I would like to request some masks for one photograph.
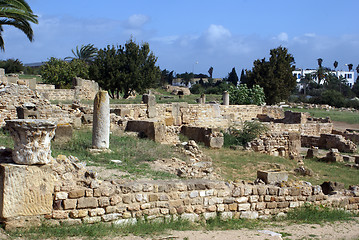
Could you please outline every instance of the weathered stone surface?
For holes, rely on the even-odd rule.
[[[223,99],[223,105],[228,106],[229,104],[229,95],[228,91],[225,91],[223,94],[222,101]]]
[[[51,140],[55,134],[56,123],[50,121],[34,119],[18,119],[16,120],[10,120],[6,121],[6,123],[14,140],[14,148],[12,152],[13,159],[14,163],[30,165],[37,164],[48,164],[51,160]]]
[[[78,201],[77,208],[81,209],[82,208],[96,208],[98,205],[98,200],[96,198],[92,197],[87,197],[89,198],[82,198],[78,199]]]
[[[96,149],[105,149],[109,148],[110,123],[110,114],[109,97],[107,91],[99,91],[96,95],[94,102],[93,128],[93,130],[92,147]]]
[[[8,164],[0,164],[0,177],[1,181],[0,188],[0,214],[1,218],[8,218],[18,216],[33,216],[47,214],[51,214],[53,201],[53,191],[55,178],[51,170],[48,166],[32,166]]]
[[[272,184],[278,182],[287,181],[288,179],[288,174],[287,172],[279,171],[273,170],[275,171],[257,171],[257,178],[261,179],[262,180],[266,183],[268,184]]]

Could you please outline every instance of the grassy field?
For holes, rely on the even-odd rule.
[[[225,179],[234,181],[237,180],[242,180],[255,181],[257,170],[281,169],[289,172],[289,181],[295,181],[299,180],[311,182],[313,184],[317,185],[322,183],[325,181],[334,181],[343,182],[346,186],[359,184],[359,177],[358,170],[346,167],[343,163],[329,163],[321,162],[316,159],[304,159],[305,166],[314,171],[314,176],[304,176],[298,175],[293,171],[297,166],[296,162],[287,158],[277,157],[267,155],[258,153],[234,150],[226,148],[216,150],[212,149],[205,149],[205,153],[212,157],[214,165]]]
[[[336,121],[345,122],[351,124],[359,124],[359,113],[354,112],[344,111],[332,110],[328,111],[320,109],[309,109],[289,108],[285,108],[285,110],[288,110],[296,112],[309,112],[312,117],[324,118],[329,117],[332,121]]]
[[[42,83],[42,78],[40,76],[36,75],[20,74],[19,77],[19,79],[30,79],[35,78],[37,82],[38,83]]]

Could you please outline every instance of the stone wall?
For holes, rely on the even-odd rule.
[[[73,82],[73,89],[53,89],[53,85],[49,85],[49,87],[45,86],[47,84],[41,84],[41,87],[38,83],[36,86],[40,86],[40,88],[36,89],[38,93],[42,94],[46,99],[51,100],[61,100],[59,101],[67,100],[71,100],[71,101],[83,99],[86,100],[93,100],[96,94],[99,90],[99,88],[98,83],[92,80],[86,80],[79,78],[75,78]]]
[[[303,135],[301,136],[302,146],[305,147],[317,147],[323,149],[328,149],[335,148],[339,150],[341,152],[348,152],[352,153],[356,151],[357,147],[356,148],[356,144],[349,140],[344,138],[342,135],[330,134],[322,134],[318,137],[319,136],[311,136]]]
[[[264,134],[249,143],[247,148],[253,150],[257,152],[268,154],[274,156],[278,156],[296,158],[300,156],[301,139],[299,132],[293,132],[275,133],[273,132],[271,133]]]
[[[40,95],[38,93],[31,90],[27,87],[22,85],[12,84],[8,84],[10,85],[0,87],[0,126],[5,126],[5,120],[16,119],[17,117],[16,107],[22,106],[23,104],[28,103],[35,105],[39,114],[39,119],[47,119],[54,120],[58,122],[66,122],[71,123],[76,116],[76,112],[72,112],[64,110],[60,107],[55,105],[51,105],[49,101],[45,99]]]
[[[227,128],[233,125],[240,125],[245,121],[255,119],[258,114],[262,113],[262,107],[254,105],[234,105],[226,106],[215,104],[198,104],[176,103],[170,104],[156,104],[157,118],[160,121],[165,121],[167,125],[179,125],[183,124],[201,127],[218,128]],[[111,112],[124,116],[127,115],[128,119],[139,120],[147,120],[147,104],[117,104],[115,105],[111,105]]]
[[[308,122],[304,124],[288,124],[282,123],[264,122],[263,124],[269,128],[270,132],[300,132],[302,136],[303,135],[315,136],[319,136],[322,134],[329,134],[331,133],[333,128],[333,124],[331,123],[312,122]]]
[[[49,100],[60,100],[58,101],[71,100],[71,101],[75,100],[75,89],[42,89],[40,90],[35,90],[39,93],[45,98]]]

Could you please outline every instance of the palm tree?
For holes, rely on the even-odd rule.
[[[311,74],[305,74],[305,76],[302,76],[300,80],[300,82],[303,86],[304,94],[305,97],[306,95],[306,91],[308,86],[313,80],[313,75]]]
[[[349,72],[352,70],[353,66],[353,64],[347,64]]]
[[[76,46],[76,52],[73,48],[72,51],[74,57],[66,57],[65,60],[68,59],[79,59],[84,61],[88,63],[90,62],[96,57],[98,50],[99,49],[95,48],[93,44],[89,44],[85,45],[82,45],[80,49],[79,50],[79,46]]]
[[[37,24],[38,22],[37,18],[38,16],[34,14],[32,10],[25,0],[0,0],[0,48],[3,52],[5,50],[4,45],[4,41],[2,37],[3,27],[5,25],[13,26],[21,30],[27,37],[31,41],[33,41],[33,31],[31,27],[30,23],[34,23]]]
[[[322,64],[323,60],[322,58],[319,58],[317,59],[319,68],[322,68]]]

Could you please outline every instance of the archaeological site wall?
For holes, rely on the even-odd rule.
[[[345,190],[344,195],[325,195],[320,186],[314,186],[304,183],[286,183],[281,187],[269,184],[254,185],[253,183],[230,183],[222,181],[198,179],[159,181],[138,181],[130,182],[120,179],[112,181],[100,181],[90,172],[75,157],[58,156],[50,165],[42,166],[26,166],[11,164],[0,164],[0,177],[6,182],[4,190],[0,188],[0,199],[6,199],[6,201],[0,201],[0,205],[6,203],[0,210],[1,219],[7,229],[32,225],[40,225],[42,221],[52,224],[66,223],[71,224],[106,222],[111,222],[116,224],[135,223],[146,216],[146,219],[159,221],[165,219],[180,218],[192,221],[214,218],[219,214],[222,219],[239,218],[267,218],[283,213],[307,203],[328,206],[358,212],[359,206],[359,189]],[[23,184],[14,184],[19,181]],[[35,206],[30,204],[36,202]]]

